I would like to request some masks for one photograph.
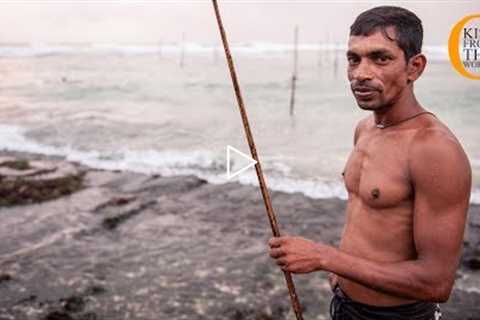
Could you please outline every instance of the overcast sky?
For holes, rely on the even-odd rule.
[[[20,1],[0,2],[0,42],[71,42],[136,43],[179,42],[185,32],[186,41],[208,43],[217,43],[219,36],[210,0],[170,1],[131,1],[119,0],[117,1]],[[291,42],[294,26],[300,25],[300,41],[304,43],[315,43],[328,40],[342,42],[346,41],[349,27],[357,15],[364,10],[381,4],[390,4],[403,6],[415,12],[423,21],[425,33],[425,44],[446,45],[450,29],[456,21],[468,14],[480,12],[480,0],[452,1],[288,1],[219,0],[225,26],[231,42]]]

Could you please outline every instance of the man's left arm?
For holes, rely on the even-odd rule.
[[[296,273],[304,273],[323,270],[329,271],[378,291],[411,299],[442,302],[448,299],[453,283],[461,249],[471,184],[471,174],[468,160],[460,145],[452,138],[437,132],[424,132],[419,135],[412,146],[410,154],[410,175],[415,190],[414,207],[414,240],[417,253],[416,259],[398,262],[383,262],[373,261],[346,253],[336,248],[319,243],[315,243],[300,237],[288,237],[272,238],[269,242],[271,248],[270,254],[284,270]]]

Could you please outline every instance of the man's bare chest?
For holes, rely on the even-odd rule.
[[[395,207],[405,201],[409,201],[412,196],[412,187],[408,170],[408,149],[409,141],[408,136],[390,135],[368,135],[358,140],[348,159],[343,173],[345,185],[350,196],[357,196],[368,206],[374,208],[382,208]]]

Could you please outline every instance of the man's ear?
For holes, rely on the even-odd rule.
[[[426,67],[427,61],[426,57],[422,54],[420,53],[410,58],[410,59],[407,66],[407,83],[411,83],[417,80],[421,75]]]

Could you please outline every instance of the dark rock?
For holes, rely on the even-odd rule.
[[[473,270],[480,270],[480,251],[475,247],[465,246],[463,252],[461,260],[462,261],[462,265],[468,269]]]
[[[267,314],[262,312],[259,313],[255,315],[255,320],[273,320],[273,318]]]
[[[234,309],[233,308],[226,310],[224,313],[224,315],[228,316],[226,317],[233,320],[243,320],[250,316],[250,311],[246,310]]]
[[[11,281],[13,279],[11,275],[9,274],[0,274],[0,284],[4,282]]]
[[[132,202],[133,201],[137,199],[137,197],[131,196],[116,196],[103,203],[96,207],[93,211],[95,212],[103,210],[108,207],[114,207],[123,206]]]
[[[465,264],[469,269],[474,270],[480,270],[480,257],[476,257],[468,259],[465,260]]]
[[[64,300],[64,309],[69,312],[79,312],[83,310],[85,306],[85,302],[83,298],[78,296],[72,296]]]
[[[134,216],[139,214],[144,210],[150,207],[156,203],[156,201],[150,201],[145,203],[144,203],[139,206],[136,208],[127,211],[121,214],[110,217],[105,218],[102,223],[102,225],[105,229],[109,230],[113,230],[117,228],[118,226]]]
[[[103,287],[98,285],[94,285],[90,287],[85,291],[85,295],[97,295],[102,294],[108,291]]]
[[[37,176],[29,177],[12,175],[10,176],[3,176],[0,180],[0,206],[7,206],[27,204],[40,202],[55,199],[62,196],[70,194],[82,188],[82,184],[83,174],[79,172],[69,172],[64,174],[60,172],[54,175],[42,174]],[[71,168],[65,169],[70,170]]]
[[[74,320],[74,318],[67,313],[65,312],[58,311],[54,311],[52,312],[51,312],[44,317],[44,320]]]
[[[1,166],[13,169],[22,171],[23,170],[28,170],[32,168],[29,163],[28,160],[18,159],[20,160],[8,161],[1,163]]]
[[[37,296],[35,295],[31,295],[27,297],[20,300],[15,304],[19,305],[17,304],[29,303],[33,302],[37,300]]]

